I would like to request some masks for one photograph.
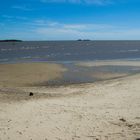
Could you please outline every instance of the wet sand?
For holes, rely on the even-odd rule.
[[[140,61],[126,60],[110,60],[112,61],[108,60],[103,61],[99,60],[96,60],[98,61],[94,61],[82,62],[77,63],[77,65],[86,67],[99,66],[140,66]]]
[[[14,81],[11,81],[10,72],[9,75],[10,81],[7,85],[1,81],[0,92],[0,139],[3,140],[16,140],[14,139],[27,140],[71,140],[69,139],[76,140],[135,140],[140,137],[140,74],[136,74],[132,76],[125,77],[112,80],[84,84],[74,85],[60,86],[58,87],[34,86],[30,83],[26,84],[26,79],[24,82],[19,82],[23,79],[16,79],[15,84],[10,84]],[[61,76],[66,69],[56,64],[47,64],[46,69],[49,65],[49,69],[52,72],[47,72],[47,77],[54,78]],[[1,72],[6,72],[6,68],[11,69],[9,65],[7,67],[6,65],[1,68]],[[13,71],[19,70],[19,67],[15,64]],[[33,92],[33,96],[29,96],[29,92]],[[38,79],[33,79],[32,83]],[[133,63],[129,62],[129,66]],[[16,81],[21,83],[19,85]],[[30,69],[34,70],[35,67]],[[24,73],[26,74],[30,72]],[[31,84],[32,86],[28,86]],[[55,75],[53,74],[58,73]]]
[[[92,83],[98,81],[113,79],[127,76],[132,74],[139,73],[140,73],[140,66],[139,62],[127,61],[121,61],[119,66],[119,61],[97,61],[94,62],[74,62],[66,64],[64,63],[34,63],[25,63],[5,64],[0,64],[0,87],[10,87],[39,86],[37,87],[44,86],[60,86],[73,84],[86,83]]]
[[[0,64],[0,86],[6,87],[10,87],[12,86],[16,87],[21,86],[29,86],[40,83],[45,82],[49,80],[54,80],[52,79],[60,78],[61,77],[63,72],[67,70],[63,67],[64,66],[58,64],[42,63],[21,63],[17,64]]]

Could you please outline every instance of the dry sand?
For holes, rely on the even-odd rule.
[[[90,84],[73,85],[69,86],[53,87],[11,87],[5,87],[1,86],[0,91],[0,140],[67,140],[135,140],[140,137],[140,74],[118,79],[101,82]],[[34,93],[34,96],[29,96],[30,91]]]

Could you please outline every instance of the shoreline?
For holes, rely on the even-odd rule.
[[[111,140],[115,139],[124,140],[135,140],[140,138],[140,113],[139,109],[140,103],[139,104],[140,96],[140,90],[139,86],[140,82],[140,74],[135,75],[123,78],[112,80],[89,84],[85,84],[68,86],[64,86],[56,88],[39,87],[22,87],[26,97],[21,100],[20,96],[23,97],[20,92],[21,87],[16,89],[13,92],[13,97],[16,100],[12,100],[11,92],[9,91],[5,94],[0,92],[0,120],[1,124],[0,129],[0,138],[5,140],[9,139],[13,140],[18,139],[22,140],[29,139],[37,140],[40,139],[75,139],[82,140],[97,139],[102,140],[106,139]],[[33,91],[34,96],[30,97],[29,95],[29,91]]]
[[[39,140],[37,139],[48,140],[56,139],[67,140],[71,139],[78,140],[126,140],[137,140],[140,136],[140,110],[139,112],[140,104],[140,73],[133,75],[114,79],[110,79],[97,82],[58,86],[59,87],[36,86],[31,82],[39,83],[47,78],[54,79],[59,77],[61,79],[65,72],[69,72],[64,65],[44,63],[37,63],[35,64],[31,63],[25,64],[4,64],[0,65],[0,118],[0,139],[5,140],[13,140],[17,139],[24,140]],[[88,66],[84,64],[82,67],[87,67],[93,67],[93,63],[87,63]],[[130,65],[134,65],[133,62],[126,63]],[[42,73],[42,77],[38,76]],[[30,97],[30,93],[34,94]],[[138,61],[137,64],[139,66]]]
[[[44,99],[59,98],[68,97],[79,96],[80,94],[78,90],[80,89],[84,90],[84,88],[91,87],[91,86],[96,87],[103,85],[103,86],[106,85],[113,83],[114,83],[127,80],[137,76],[140,77],[140,73],[136,74],[135,74],[123,77],[116,78],[104,80],[94,82],[90,83],[86,83],[68,84],[59,85],[47,86],[31,86],[13,87],[1,87],[0,85],[0,94],[1,102],[5,103],[10,102],[18,102],[34,100],[34,99],[37,100]],[[76,89],[76,91],[78,91],[78,94],[74,94],[68,91],[70,89]],[[30,92],[32,92],[34,94],[33,97],[29,97]],[[63,92],[58,94],[57,95],[57,90],[62,90]],[[53,93],[48,93],[51,91]],[[66,90],[66,95],[65,93]]]
[[[58,86],[63,86],[77,84],[93,83],[97,81],[101,81],[119,78],[124,77],[135,74],[140,73],[140,61],[123,61],[113,60],[109,60],[107,61],[90,61],[78,62],[64,63],[56,62],[58,63],[48,62],[40,62],[29,63],[31,62],[25,63],[16,63],[4,64],[0,64],[0,86],[3,87],[11,87],[34,86],[40,87],[41,86],[51,86],[49,87]]]
[[[136,73],[126,74],[128,73],[122,74],[124,73],[120,74],[115,73],[111,75],[111,73],[98,73],[94,75],[90,75],[95,77],[97,75],[98,80],[89,82],[68,83],[66,82],[63,83],[62,80],[58,85],[57,83],[51,84],[47,84],[47,80],[59,80],[63,77],[65,72],[69,72],[67,67],[61,63],[52,63],[46,62],[37,63],[39,62],[31,63],[27,63],[23,62],[25,63],[4,64],[0,64],[0,78],[1,76],[0,83],[0,95],[7,103],[7,98],[10,102],[10,100],[16,101],[17,100],[30,100],[29,96],[28,98],[30,92],[32,92],[35,94],[35,98],[37,99],[41,98],[56,97],[62,96],[60,95],[52,95],[44,93],[40,93],[41,92],[43,88],[43,92],[46,90],[51,89],[59,89],[64,88],[62,89],[69,88],[75,88],[82,87],[90,85],[95,85],[108,83],[116,81],[130,78],[134,76],[140,75],[140,71]],[[121,62],[117,60],[113,61],[114,60],[109,60],[105,61],[97,61],[77,62],[73,64],[83,67],[87,67],[87,68],[99,66],[110,66],[108,65],[117,66],[121,65],[132,66],[140,66],[140,61],[136,61],[135,63],[132,61],[121,61]],[[12,93],[10,96],[7,94]],[[42,71],[45,67],[45,72],[44,70]],[[2,94],[3,92],[4,96]],[[42,76],[39,75],[41,74]]]

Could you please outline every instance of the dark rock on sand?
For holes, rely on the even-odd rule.
[[[35,93],[31,92],[30,91],[29,96],[33,96],[34,94]]]
[[[127,121],[123,118],[122,118],[118,120],[121,120],[119,121],[125,122]]]

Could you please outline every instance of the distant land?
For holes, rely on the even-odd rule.
[[[10,40],[0,40],[0,42],[22,42],[22,40],[8,39]]]
[[[86,39],[79,39],[76,41],[90,41],[92,40]]]

